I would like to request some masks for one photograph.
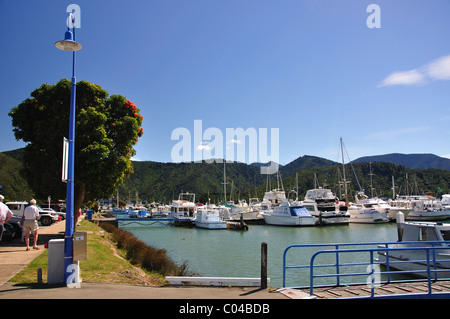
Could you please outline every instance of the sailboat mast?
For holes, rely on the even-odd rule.
[[[343,144],[342,137],[340,138],[341,148],[342,161],[343,169],[344,186],[345,196],[346,206],[348,206],[348,197],[347,184],[346,179],[345,166],[343,150]]]
[[[393,200],[395,200],[395,187],[394,176],[392,176],[392,184],[393,196]]]
[[[224,187],[224,203],[228,202],[227,201],[226,196],[227,193],[226,188],[226,183],[227,185],[226,180],[226,161],[224,158],[224,183],[223,181]]]
[[[371,196],[373,199],[373,175],[371,166],[371,162],[369,162],[369,166],[370,174],[369,172],[370,178],[371,192]]]

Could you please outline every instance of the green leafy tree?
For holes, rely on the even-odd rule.
[[[76,88],[75,180],[75,213],[82,206],[83,202],[109,197],[117,188],[134,171],[130,159],[136,153],[133,147],[143,133],[141,126],[143,119],[137,107],[123,96],[109,94],[98,85],[85,81],[79,81]],[[46,198],[50,195],[54,198],[66,198],[66,184],[61,181],[63,137],[68,137],[71,81],[63,79],[54,85],[44,84],[32,92],[30,97],[17,106],[13,107],[9,114],[12,118],[13,129],[16,139],[29,143],[25,149],[23,161],[23,174],[30,186],[39,198]]]

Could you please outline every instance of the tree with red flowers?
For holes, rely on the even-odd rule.
[[[75,213],[82,206],[83,202],[111,196],[117,188],[133,171],[131,159],[136,153],[133,147],[143,133],[142,124],[143,118],[135,104],[120,95],[110,95],[98,85],[85,81],[77,82],[76,108],[75,173]],[[30,186],[39,198],[66,198],[66,184],[61,181],[63,137],[67,137],[69,130],[69,116],[71,81],[64,79],[53,85],[44,84],[32,92],[31,96],[10,111],[16,139],[29,143],[25,148],[23,163],[23,174]]]

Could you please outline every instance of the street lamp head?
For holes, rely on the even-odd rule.
[[[58,41],[55,43],[55,47],[62,50],[67,51],[77,51],[82,49],[82,45],[78,43],[73,40],[73,35],[71,31],[69,29],[65,34],[65,39],[60,41]]]

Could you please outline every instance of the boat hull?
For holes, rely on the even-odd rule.
[[[312,217],[309,217],[289,216],[289,217],[264,214],[263,213],[264,219],[266,224],[270,225],[281,226],[314,226],[316,222],[315,218],[311,216]]]
[[[214,230],[221,229],[227,229],[227,223],[225,222],[195,222],[195,226],[199,228],[206,229]]]
[[[414,211],[414,210],[410,212],[406,218],[406,220],[421,221],[435,221],[444,220],[450,218],[450,211]]]
[[[389,222],[389,220],[387,216],[387,213],[380,213],[375,211],[373,212],[361,212],[355,211],[357,212],[350,212],[350,222],[353,223],[363,223],[368,224],[385,223]]]
[[[388,215],[389,220],[394,221],[396,221],[396,217],[398,212],[402,212],[407,219],[407,215],[408,216],[411,210],[412,209],[404,209],[391,207],[389,210]]]
[[[318,214],[312,214],[316,219],[316,224],[319,225],[348,225],[350,221],[350,214],[348,213],[337,213],[325,212],[321,212]]]

